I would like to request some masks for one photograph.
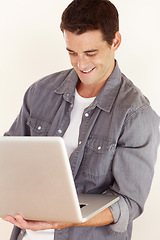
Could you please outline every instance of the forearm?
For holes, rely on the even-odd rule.
[[[92,218],[85,222],[78,225],[79,226],[90,227],[94,227],[107,225],[113,223],[114,221],[110,208],[107,208]]]
[[[78,224],[70,223],[65,223],[47,222],[31,221],[27,221],[23,219],[20,215],[16,215],[15,217],[8,216],[4,218],[3,219],[17,226],[22,229],[29,229],[35,231],[49,229],[62,229],[70,227],[77,227],[81,226],[86,227],[93,227],[107,225],[113,222],[114,221],[113,218],[112,214],[109,208],[107,208],[89,220],[83,223]]]
[[[93,227],[104,226],[110,224],[114,222],[114,219],[111,212],[110,208],[106,208],[106,209],[96,215],[92,218],[85,222],[77,224],[71,223],[72,224],[68,223],[53,223],[52,228],[57,229],[61,229],[71,227]],[[54,225],[56,224],[56,226]]]

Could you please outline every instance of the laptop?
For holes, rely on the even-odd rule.
[[[120,199],[118,196],[108,196],[104,194],[83,194],[77,195],[75,186],[69,161],[64,141],[62,137],[0,137],[0,217],[4,217],[8,215],[14,216],[16,214],[20,214],[24,219],[29,220],[43,221],[66,222],[79,223],[84,222],[91,218]]]

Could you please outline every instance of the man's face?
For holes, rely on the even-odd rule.
[[[115,50],[113,46],[108,45],[108,43],[103,40],[103,36],[100,30],[95,30],[91,31],[88,31],[82,34],[78,35],[74,33],[68,31],[64,31],[64,35],[66,44],[66,48],[69,54],[71,63],[73,67],[77,73],[81,82],[85,86],[96,87],[98,83],[102,88],[106,81],[112,72],[114,68],[115,61],[114,60],[114,54]]]

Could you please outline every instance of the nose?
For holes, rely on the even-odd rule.
[[[87,57],[82,55],[77,57],[79,58],[78,59],[77,64],[78,68],[83,71],[87,70],[87,69],[89,62]]]

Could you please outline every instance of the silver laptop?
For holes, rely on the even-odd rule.
[[[30,220],[36,220],[62,222],[68,222],[77,223],[84,222],[91,218],[101,211],[118,201],[119,197],[117,196],[112,196],[89,194],[77,194],[68,157],[63,138],[59,137],[0,137],[0,218],[9,215],[13,216],[16,214],[20,214],[24,218]]]

